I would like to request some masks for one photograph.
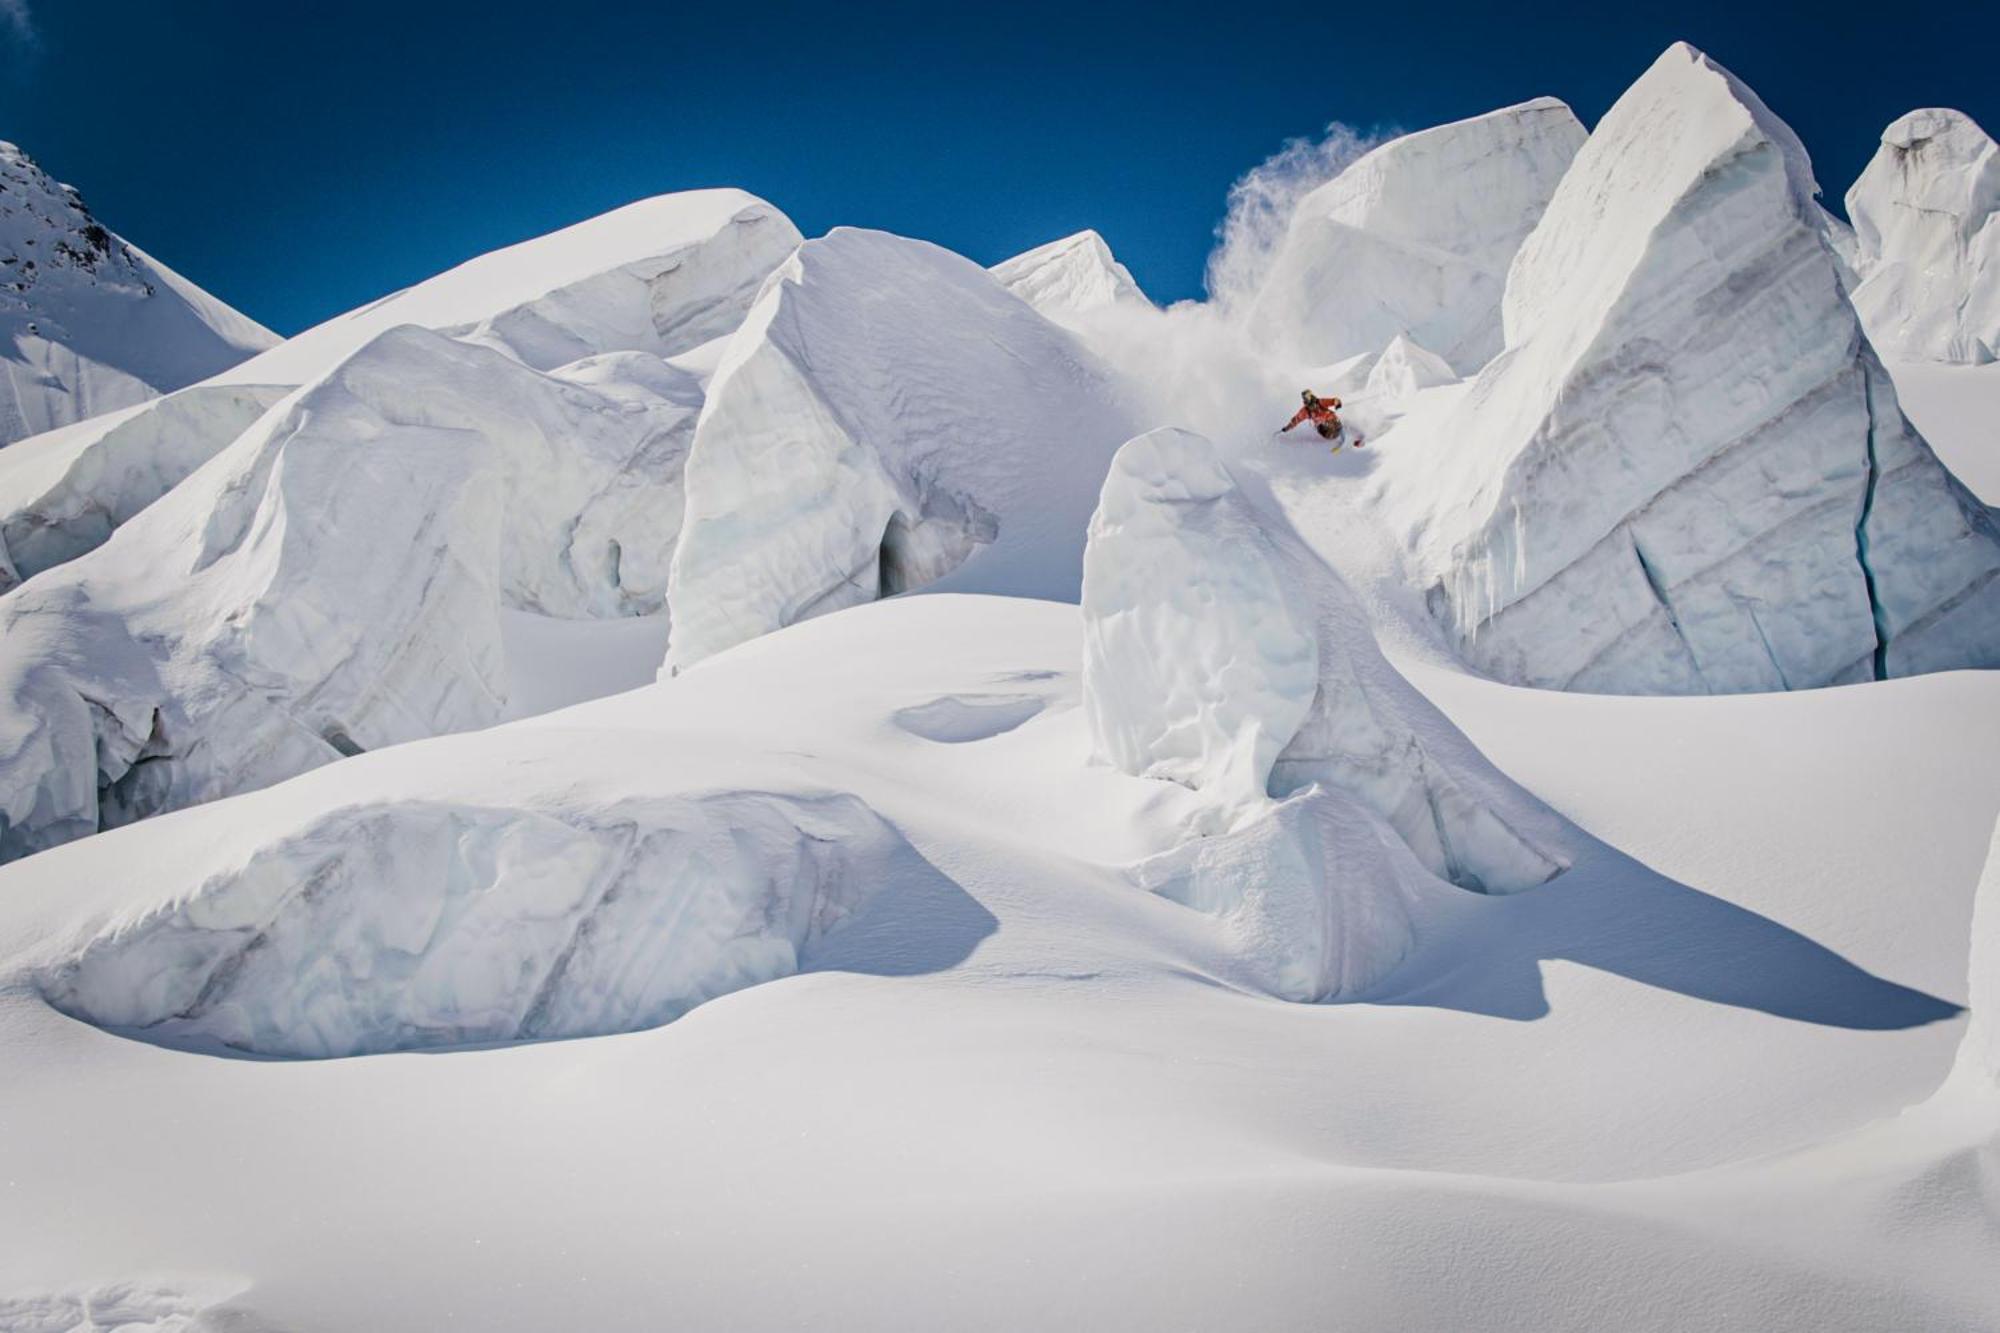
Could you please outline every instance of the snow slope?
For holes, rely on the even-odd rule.
[[[1692,48],[1677,44],[1620,98],[1592,134],[1509,271],[1505,305],[1507,348],[1425,440],[1383,441],[1379,495],[1411,551],[1414,574],[1469,661],[1505,680],[1579,691],[1678,693],[1784,689],[2000,661],[2000,538],[1988,513],[1946,472],[1900,413],[1891,384],[1842,292],[1803,148],[1745,86]]]
[[[1108,375],[1076,339],[1016,298],[978,266],[935,246],[872,231],[841,228],[803,246],[777,271],[734,336],[709,386],[687,470],[687,520],[673,563],[670,597],[675,617],[666,670],[682,669],[741,641],[800,620],[950,577],[952,589],[1074,599],[1091,502],[1113,450],[1132,430]]]
[[[997,281],[1051,319],[1066,324],[1108,307],[1149,307],[1149,301],[1124,265],[1118,262],[1101,236],[1093,230],[1086,230],[1025,252],[990,269]]]
[[[1951,109],[1913,110],[1883,131],[1880,149],[1845,197],[1854,230],[1855,266],[1861,276],[1852,296],[1873,343],[1885,358],[1982,365],[2000,358],[2000,148],[1971,118]]]
[[[0,142],[0,445],[152,398],[220,372],[277,342],[277,337],[108,230],[93,217],[74,188],[57,183],[13,144]]]
[[[1380,350],[1397,334],[1409,334],[1464,374],[1478,370],[1501,346],[1500,303],[1509,261],[1535,224],[1586,135],[1570,108],[1552,98],[1541,99],[1402,137],[1376,148],[1299,203],[1275,259],[1245,316],[1250,332],[1270,353],[1302,365],[1317,365]]]
[[[650,688],[530,722],[363,755],[267,790],[106,833],[0,870],[1,1143],[0,1292],[100,1291],[139,1273],[272,1328],[649,1328],[664,1308],[691,1325],[1243,1326],[1974,1328],[2000,1317],[1979,1269],[1977,1213],[1900,1220],[1893,1201],[1952,1168],[1956,1144],[1921,1126],[1856,1165],[1829,1146],[1931,1093],[1960,1043],[1968,907],[2000,798],[2000,677],[1962,673],[1788,696],[1663,701],[1538,694],[1419,672],[1461,727],[1576,822],[1666,873],[1586,838],[1575,866],[1549,886],[1501,898],[1451,891],[1366,1002],[1308,1006],[1275,1000],[1230,921],[1159,892],[1144,868],[1181,847],[1198,794],[1088,764],[1077,609],[1018,599],[917,596],[858,608],[758,639]],[[427,833],[445,810],[502,811],[515,829],[720,801],[793,811],[803,802],[861,802],[910,847],[852,915],[799,950],[799,974],[722,995],[668,1024],[620,1036],[324,1061],[219,1059],[181,1047],[291,1026],[309,976],[335,1033],[373,995],[355,960],[426,969],[401,999],[460,1017],[569,899],[545,878],[577,833],[502,858],[484,836],[463,845],[467,880],[370,860],[409,845],[456,859]],[[115,964],[116,999],[140,999],[170,923],[243,902],[245,867],[274,869],[341,828],[301,860],[287,919],[319,913],[322,964],[279,987],[251,966],[221,988],[243,1025],[104,1030],[64,1015],[69,980]],[[625,932],[634,984],[683,936]],[[382,919],[384,882],[424,890],[408,918]],[[205,948],[243,919],[220,911],[182,941]]]

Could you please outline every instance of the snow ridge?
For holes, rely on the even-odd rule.
[[[0,142],[0,445],[170,392],[228,368],[278,341],[274,334],[219,301],[102,226],[73,188],[54,181],[14,144]]]

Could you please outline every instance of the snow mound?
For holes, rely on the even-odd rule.
[[[714,374],[687,467],[687,522],[674,559],[670,595],[676,617],[666,665],[670,674],[745,640],[809,617],[935,582],[956,570],[950,588],[1074,600],[1090,502],[1127,424],[1105,370],[1068,334],[1009,293],[985,270],[935,245],[844,227],[805,245],[772,276]]]
[[[1886,358],[1981,364],[2000,358],[2000,148],[1968,115],[1948,109],[1924,109],[1900,117],[1882,133],[1881,147],[1845,198],[1854,231],[1854,266],[1861,278],[1852,296],[1873,343]]]
[[[1504,307],[1507,344],[1424,447],[1384,448],[1377,482],[1385,510],[1414,550],[1417,574],[1468,659],[1500,679],[1540,686],[1617,693],[1717,693],[1793,688],[2000,661],[2000,549],[1991,520],[1908,424],[1843,292],[1805,153],[1789,129],[1734,77],[1685,44],[1670,48],[1606,113],[1511,267]]]
[[[1415,946],[1425,907],[1446,890],[1373,810],[1341,792],[1313,785],[1281,802],[1242,828],[1219,836],[1195,839],[1139,863],[1132,872],[1140,887],[1217,918],[1236,955],[1270,994],[1302,1003],[1354,997],[1386,978]]]
[[[213,454],[216,442],[235,438],[288,391],[282,386],[197,385],[166,396],[25,439],[0,452],[0,593],[37,573],[97,548],[118,527],[175,485]]]
[[[275,336],[103,227],[73,188],[55,182],[16,146],[0,141],[0,445],[150,399],[220,372],[278,341]]]
[[[1151,303],[1131,275],[1095,230],[1086,230],[1025,252],[992,268],[990,272],[1003,285],[1051,319],[1063,324],[1107,307],[1151,308]]]
[[[1321,364],[1376,350],[1406,332],[1461,371],[1473,372],[1501,348],[1500,304],[1509,262],[1539,217],[1587,134],[1568,107],[1553,98],[1542,99],[1401,137],[1374,149],[1300,202],[1269,271],[1245,316],[1253,337],[1293,363]]]
[[[867,805],[848,795],[814,799],[733,793],[707,797],[643,799],[559,816],[534,810],[417,802],[340,810],[320,817],[172,903],[106,928],[45,981],[50,1002],[85,1021],[171,1043],[211,1042],[264,1055],[318,1059],[415,1048],[600,1035],[658,1026],[711,998],[797,972],[802,955],[868,901],[904,843]]]
[[[1283,797],[1319,784],[1338,789],[1382,817],[1429,872],[1465,887],[1504,893],[1539,885],[1565,868],[1563,824],[1509,782],[1381,656],[1364,612],[1336,573],[1246,500],[1209,440],[1168,427],[1135,438],[1118,451],[1092,523],[1084,565],[1084,705],[1098,757],[1126,773],[1177,782],[1211,796],[1218,823],[1227,826],[1266,809],[1267,797]]]
[[[658,611],[681,506],[679,478],[700,397],[691,377],[639,352],[592,360],[547,376],[495,351],[407,326],[384,334],[266,414],[225,451],[87,555],[50,571],[0,601],[0,858],[20,854],[149,814],[268,784],[361,749],[492,724],[504,714],[509,687],[499,621],[504,607],[574,618]]]
[[[795,226],[773,206],[739,189],[714,189],[675,193],[642,200],[544,236],[484,254],[430,279],[313,327],[229,372],[229,381],[299,385],[315,378],[387,329],[408,323],[497,348],[534,369],[551,370],[586,356],[612,351],[644,351],[666,359],[734,330],[763,280],[802,239]]]

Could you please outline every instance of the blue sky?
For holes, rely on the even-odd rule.
[[[2000,6],[1964,1],[1939,8],[1740,3],[1678,6],[1439,3],[1092,6],[1084,4],[904,5],[489,3],[212,3],[207,0],[0,0],[0,132],[82,191],[103,221],[275,330],[290,332],[479,253],[652,193],[707,185],[740,184],[784,208],[808,235],[848,222],[929,238],[986,263],[1085,226],[1096,226],[1155,297],[1195,297],[1231,181],[1295,136],[1316,136],[1329,123],[1418,128],[1546,93],[1565,98],[1589,124],[1672,39],[1688,39],[1743,76],[1805,139],[1830,202],[1838,202],[1888,121],[1917,105],[1953,105],[2000,132]]]

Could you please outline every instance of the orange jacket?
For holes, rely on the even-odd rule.
[[[1282,430],[1287,431],[1308,420],[1318,423],[1338,425],[1339,420],[1334,410],[1341,405],[1341,400],[1336,397],[1324,399],[1317,398],[1303,406],[1299,410]]]

